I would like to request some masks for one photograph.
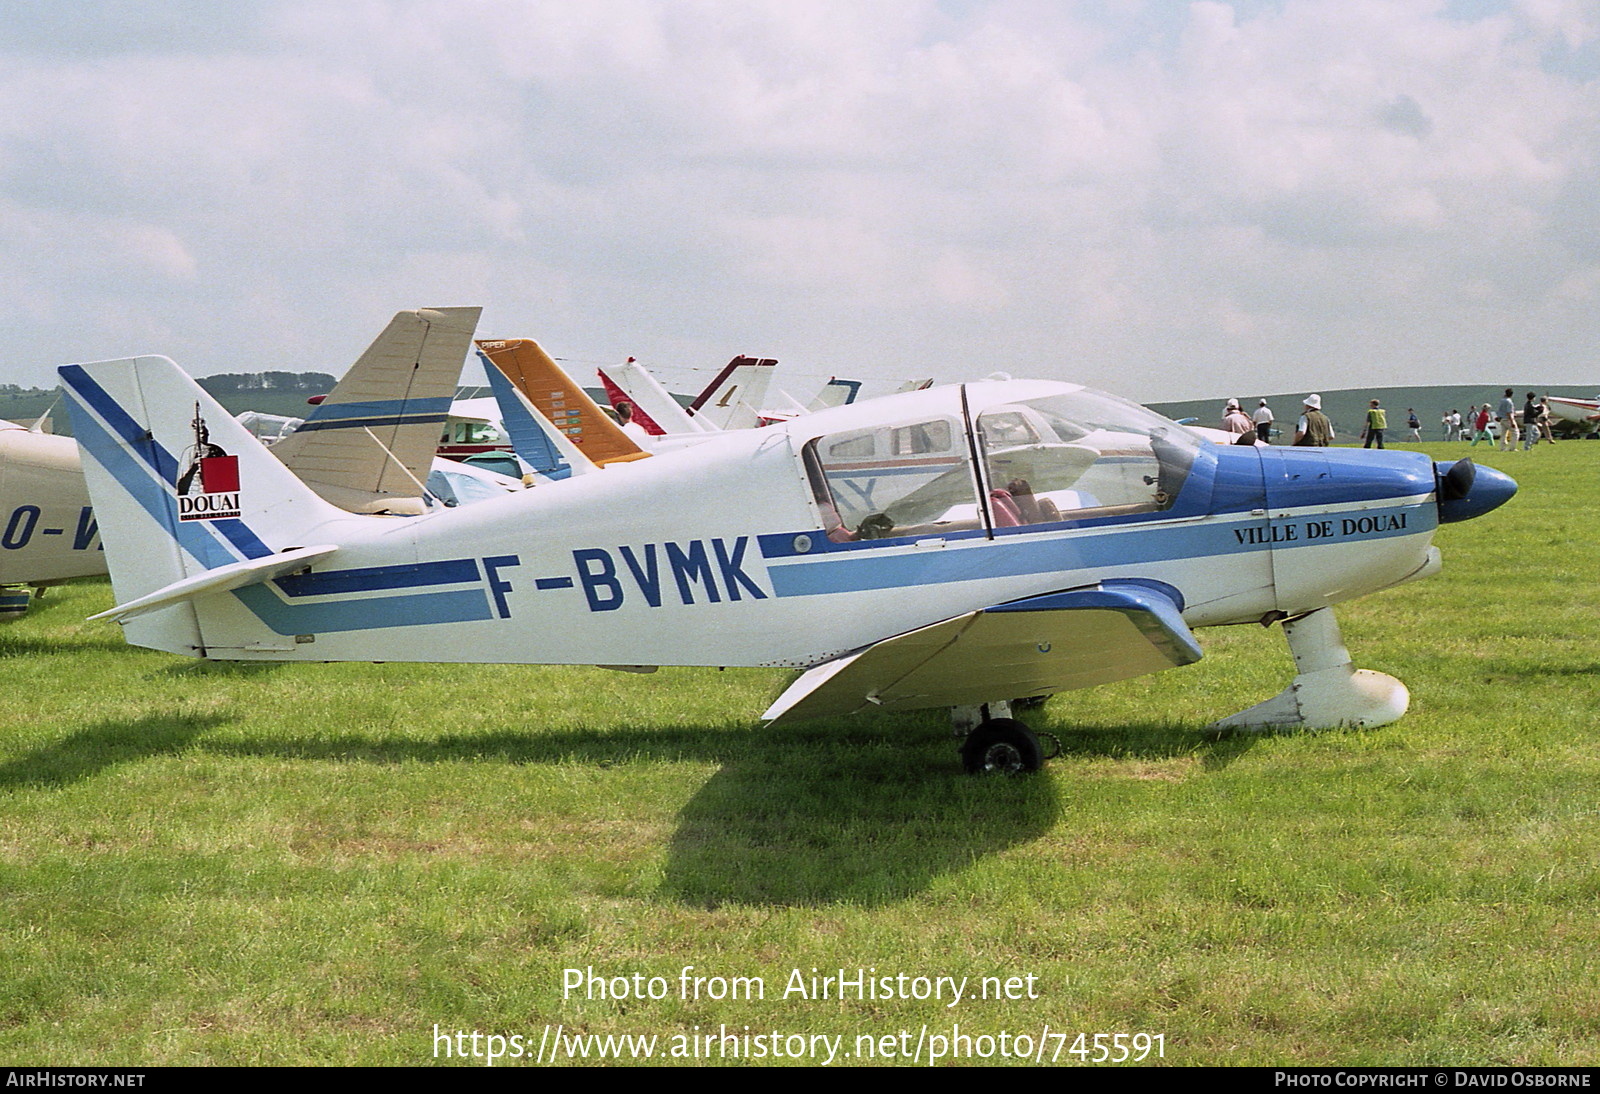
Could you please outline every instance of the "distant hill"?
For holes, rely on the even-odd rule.
[[[237,414],[247,410],[293,417],[304,417],[309,410],[308,396],[330,392],[337,381],[333,376],[321,373],[265,373],[261,374],[230,374],[199,378],[197,382],[208,391],[231,413]],[[69,437],[72,433],[69,413],[60,399],[60,389],[21,388],[14,385],[0,385],[0,418],[27,424],[48,411],[53,432]]]
[[[1483,403],[1497,404],[1506,385],[1490,386],[1392,387],[1321,391],[1324,412],[1332,419],[1340,443],[1350,443],[1358,436],[1369,400],[1377,397],[1388,412],[1391,436],[1399,440],[1405,427],[1406,409],[1414,406],[1423,425],[1423,439],[1440,439],[1440,417],[1446,409],[1458,409],[1465,415],[1470,406]],[[308,395],[330,392],[336,381],[332,375],[276,373],[206,377],[199,380],[232,414],[248,410],[297,417],[306,416]],[[59,391],[0,385],[0,418],[27,423],[49,409],[55,433],[71,435],[70,420],[64,407],[57,402]],[[1200,425],[1218,426],[1228,394],[1211,399],[1150,403],[1151,408],[1173,419],[1195,418]],[[1280,428],[1292,431],[1306,391],[1265,395]],[[1595,391],[1523,383],[1511,384],[1519,408],[1527,391],[1592,398]],[[1253,412],[1261,393],[1244,391],[1235,395],[1248,414]],[[275,386],[258,386],[264,377],[285,379]],[[603,392],[591,392],[604,405]]]
[[[1493,409],[1503,395],[1506,386],[1512,386],[1519,409],[1528,390],[1543,394],[1572,395],[1591,399],[1595,392],[1525,383],[1467,386],[1393,387],[1321,391],[1324,411],[1333,422],[1338,443],[1351,443],[1359,435],[1370,399],[1377,398],[1387,413],[1390,439],[1403,439],[1407,408],[1415,408],[1421,423],[1424,440],[1441,440],[1441,417],[1446,410],[1459,409],[1465,418],[1469,407],[1487,402]],[[1253,413],[1259,399],[1265,397],[1275,416],[1275,425],[1291,433],[1307,391],[1271,394],[1244,391],[1230,395],[1238,399],[1247,414]],[[1219,426],[1228,394],[1216,399],[1150,403],[1151,408],[1173,419],[1196,418],[1196,425]]]

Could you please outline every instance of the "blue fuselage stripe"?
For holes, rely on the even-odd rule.
[[[315,572],[294,575],[278,579],[275,583],[284,594],[291,597],[315,596],[480,581],[477,559],[457,559],[431,563],[387,566]],[[358,601],[354,604],[365,605],[372,601]]]
[[[404,596],[381,597],[352,601],[288,605],[263,584],[237,589],[233,593],[277,635],[316,634],[445,623],[487,620],[493,618],[487,596],[482,588]]]
[[[768,565],[768,574],[777,597],[805,596],[1070,571],[1093,570],[1149,563],[1225,557],[1263,550],[1430,533],[1437,524],[1437,508],[1431,500],[1422,504],[1358,510],[1359,517],[1374,518],[1377,529],[1343,533],[1339,525],[1347,516],[1338,512],[1317,518],[1334,521],[1334,533],[1308,544],[1273,542],[1264,534],[1253,537],[1240,534],[1247,528],[1267,529],[1266,518],[1251,524],[1238,521],[1147,525],[1138,532],[1123,531],[1073,535],[1009,536],[967,547],[901,548],[891,553],[856,552],[825,554],[813,560]],[[792,543],[793,534],[774,538]]]
[[[434,424],[444,423],[448,417],[443,414],[412,414],[410,415],[394,415],[314,421],[309,419],[305,423],[298,427],[297,431],[315,432],[316,431],[367,428],[401,425]]]
[[[408,420],[432,420],[443,421],[448,414],[452,401],[448,396],[407,400],[374,400],[318,404],[306,418],[303,428],[311,427],[320,423],[322,427],[335,422],[346,422],[353,419],[401,418]],[[422,419],[423,415],[432,415],[430,419]]]

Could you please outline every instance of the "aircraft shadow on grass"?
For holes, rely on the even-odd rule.
[[[1052,829],[1060,815],[1058,788],[1050,776],[974,778],[963,772],[950,737],[929,732],[930,727],[893,725],[908,718],[889,716],[832,726],[805,726],[752,734],[749,747],[721,767],[684,806],[669,845],[661,893],[696,908],[744,904],[811,906],[840,902],[877,906],[922,892],[940,876],[963,870],[982,858],[1037,839]]]
[[[747,903],[809,905],[842,901],[877,904],[922,891],[937,877],[1051,830],[1058,813],[1056,791],[1048,776],[975,779],[963,772],[951,738],[922,715],[887,715],[840,723],[742,731],[722,726],[635,727],[547,732],[489,731],[404,740],[351,732],[304,738],[254,737],[204,745],[212,754],[368,763],[496,761],[511,764],[579,764],[608,767],[630,763],[711,763],[720,767],[681,810],[669,847],[662,894],[695,906]]]
[[[117,766],[183,750],[204,732],[234,720],[233,714],[213,713],[204,715],[158,714],[132,719],[102,721],[71,734],[58,741],[0,765],[0,791],[47,788],[60,789],[81,782]]]
[[[921,726],[891,724],[906,719],[886,718],[784,730],[715,774],[685,807],[669,851],[663,890],[688,904],[712,908],[725,904],[813,905],[834,902],[880,905],[921,892],[938,876],[964,869],[980,858],[1037,839],[1055,827],[1070,802],[1052,775],[974,778],[961,771],[952,739],[930,732],[937,720]],[[1251,747],[1254,739],[1154,724],[1059,733],[1064,766],[1055,767],[1056,777],[1070,777],[1072,757],[1168,758],[1199,754],[1204,770],[1221,769]],[[825,753],[826,774],[818,774],[818,753]]]
[[[495,761],[511,764],[713,763],[720,767],[683,807],[669,845],[662,893],[699,908],[733,904],[816,905],[837,902],[877,905],[922,892],[938,877],[1048,833],[1061,817],[1060,788],[1050,776],[973,778],[963,773],[951,738],[930,715],[885,715],[744,732],[720,726],[638,727],[534,733],[505,730],[405,739],[350,732],[295,738],[256,737],[204,745],[212,754],[368,763]],[[1249,734],[1230,737],[1161,725],[1136,725],[1063,734],[1064,756],[1156,759],[1198,754],[1207,770],[1225,766],[1252,746]]]
[[[77,636],[69,640],[29,637],[0,633],[0,659],[15,657],[43,657],[86,652],[113,652],[119,655],[125,654],[128,648],[125,642],[118,636],[94,637]]]
[[[587,764],[604,767],[636,762],[712,762],[720,767],[681,810],[668,850],[662,895],[699,908],[735,904],[810,906],[838,902],[878,905],[919,893],[943,875],[962,870],[984,857],[1041,837],[1057,824],[1062,810],[1060,788],[1051,776],[973,778],[962,772],[951,741],[927,715],[889,715],[742,732],[718,726],[540,732],[492,731],[403,740],[357,732],[290,738],[262,736],[197,744],[210,755],[369,763],[493,761],[511,764]],[[207,730],[238,720],[227,712],[193,716],[164,714],[101,722],[0,766],[0,790],[70,786],[119,765],[190,748]],[[1064,757],[1164,758],[1198,754],[1207,769],[1226,765],[1252,745],[1249,734],[1226,738],[1168,726],[1135,725],[1062,734]],[[233,672],[267,666],[231,666]]]
[[[242,661],[234,662],[192,660],[166,666],[148,675],[152,678],[161,677],[181,680],[198,677],[220,677],[249,678],[274,674],[283,668],[283,663]]]
[[[1274,730],[1197,727],[1151,722],[1073,731],[1055,731],[1062,746],[1060,755],[1063,763],[1070,764],[1073,758],[1093,759],[1161,760],[1195,756],[1204,772],[1219,771],[1227,767],[1251,749],[1263,737],[1276,735]],[[1284,730],[1303,736],[1305,729]]]

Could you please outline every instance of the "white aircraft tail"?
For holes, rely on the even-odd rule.
[[[636,408],[635,418],[653,435],[711,432],[717,432],[708,422],[691,416],[651,374],[630,357],[625,363],[599,371],[599,377],[614,407],[622,399],[631,402]]]
[[[830,378],[822,387],[807,409],[813,412],[838,406],[852,404],[856,399],[862,386],[862,381],[835,378]]]
[[[108,614],[128,620],[126,636],[133,643],[195,656],[205,650],[193,597],[268,579],[308,565],[312,557],[326,557],[340,539],[380,518],[353,516],[320,499],[210,396],[166,357],[146,357],[62,366],[59,371],[68,402],[119,608]]]
[[[732,359],[689,406],[689,414],[719,430],[752,428],[761,424],[760,408],[765,399],[770,380],[777,363],[776,359],[758,359],[746,356],[739,356]]]
[[[477,306],[399,311],[323,402],[316,406],[297,429],[274,446],[273,453],[325,499],[354,512],[421,512],[424,487],[481,311]]]

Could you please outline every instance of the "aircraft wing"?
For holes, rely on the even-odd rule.
[[[853,713],[874,707],[901,709],[967,705],[1040,695],[1120,680],[1198,661],[1202,653],[1180,615],[1181,599],[1177,591],[1160,583],[1128,580],[1039,596],[963,614],[880,642],[810,669],[794,682],[763,715],[774,722]]]

